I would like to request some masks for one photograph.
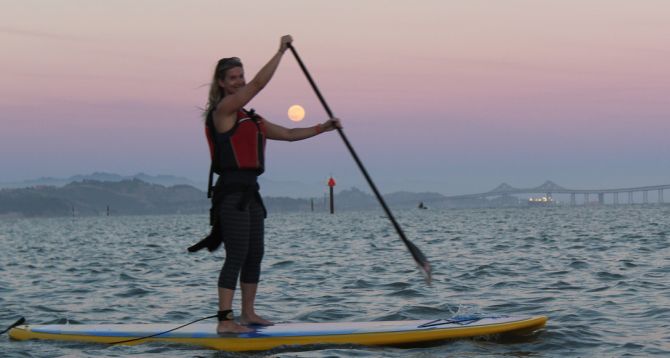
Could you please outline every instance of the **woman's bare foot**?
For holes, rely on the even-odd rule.
[[[235,334],[252,332],[254,330],[240,325],[236,323],[232,319],[227,321],[222,321],[218,322],[217,330],[217,334],[231,334],[231,333]]]
[[[263,318],[255,314],[256,313],[250,314],[244,314],[244,312],[240,318],[240,323],[243,325],[252,325],[269,326],[274,325],[274,323]]]

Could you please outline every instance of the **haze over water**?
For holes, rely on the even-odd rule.
[[[80,356],[110,356],[325,357],[533,356],[564,357],[668,356],[670,352],[670,221],[670,206],[648,206],[451,210],[400,210],[395,214],[411,240],[425,252],[434,268],[434,284],[426,286],[399,238],[381,211],[322,213],[271,213],[266,223],[266,253],[258,302],[258,310],[277,322],[318,322],[448,318],[457,313],[483,313],[501,315],[548,315],[548,327],[534,335],[516,339],[495,338],[449,341],[428,347],[378,348],[347,346],[312,347],[246,354],[231,354],[192,347],[151,344],[112,347],[86,344],[40,341],[12,342],[0,337],[0,351],[7,357]],[[0,323],[7,325],[24,315],[30,323],[185,323],[216,311],[215,282],[224,252],[187,254],[185,248],[207,232],[207,216],[146,216],[0,220]]]

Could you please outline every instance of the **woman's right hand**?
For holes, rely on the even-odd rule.
[[[279,52],[280,50],[283,54],[288,48],[288,46],[293,40],[291,36],[292,35],[285,35],[281,37],[280,41],[280,45]]]

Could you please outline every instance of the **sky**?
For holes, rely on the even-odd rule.
[[[281,35],[291,34],[297,50],[380,191],[433,191],[448,195],[488,191],[503,182],[516,187],[535,187],[548,180],[573,189],[629,187],[670,183],[670,1],[658,0],[565,0],[373,1],[367,0],[197,1],[152,0],[76,1],[1,0],[0,13],[0,183],[47,177],[63,177],[94,172],[168,174],[205,182],[210,164],[201,115],[216,60],[236,55],[243,60],[248,80],[276,53]],[[268,142],[266,180],[324,185],[331,174],[341,189],[367,184],[335,131],[300,142]],[[327,116],[290,52],[286,53],[271,83],[248,104],[269,120],[282,126],[314,126]],[[306,109],[306,118],[297,124],[288,120],[287,109],[297,103]]]

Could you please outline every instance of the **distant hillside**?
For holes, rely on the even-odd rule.
[[[48,186],[38,186],[30,188],[12,189],[0,189],[0,215],[22,216],[26,217],[45,216],[66,216],[75,214],[84,216],[95,215],[106,215],[108,206],[111,215],[161,214],[184,213],[206,213],[209,207],[209,202],[203,192],[193,187],[185,185],[178,185],[167,187],[156,184],[150,184],[137,179],[114,182],[110,181],[104,181],[85,180],[68,184],[62,187]]]
[[[112,182],[118,182],[137,179],[147,183],[163,185],[164,186],[187,185],[204,189],[207,184],[201,183],[197,183],[186,178],[169,175],[149,175],[144,173],[140,173],[129,176],[123,176],[118,174],[102,172],[96,172],[86,175],[76,175],[66,178],[60,178],[46,177],[18,182],[0,183],[0,189],[5,188],[28,188],[38,186],[47,186],[62,187],[74,182],[89,181]]]
[[[206,190],[207,172],[202,172],[202,182],[196,182],[187,178],[170,175],[150,175],[142,173],[128,176],[104,172],[95,172],[91,174],[81,175],[75,175],[65,178],[44,177],[35,179],[13,182],[0,182],[0,189],[9,189],[28,188],[38,186],[48,186],[61,187],[74,182],[80,182],[85,180],[89,180],[105,182],[120,182],[120,181],[137,179],[148,183],[157,184],[165,186],[186,185],[192,186],[201,190]],[[271,179],[266,176],[262,176],[258,179],[264,195],[282,197],[305,198],[322,193],[325,187],[325,183],[304,183],[297,181],[284,181]]]
[[[61,187],[51,186],[36,186],[28,188],[10,189],[0,189],[0,216],[35,217],[58,216],[100,216],[109,214],[116,215],[172,214],[180,213],[189,214],[207,214],[211,205],[204,191],[188,185],[178,185],[166,186],[144,182],[138,179],[116,181],[83,180],[67,184]],[[264,202],[269,212],[292,211],[329,211],[327,197],[318,197],[312,199],[264,196]],[[379,209],[379,204],[374,196],[353,187],[335,194],[335,210],[356,210]],[[420,201],[430,207],[445,207],[445,201],[442,195],[434,193],[419,193],[400,192],[385,195],[385,199],[390,206],[395,207],[415,208]]]

